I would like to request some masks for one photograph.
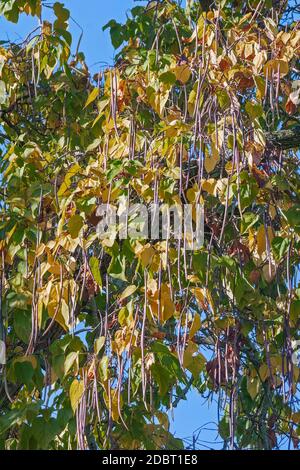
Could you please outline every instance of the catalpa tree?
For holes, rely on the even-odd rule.
[[[117,53],[115,63],[91,76],[79,44],[73,44],[69,29],[70,13],[61,2],[52,4],[39,0],[0,0],[0,13],[16,24],[22,15],[36,16],[38,27],[21,42],[9,42],[2,33],[0,48],[0,145],[1,151],[0,332],[1,338],[0,443],[4,449],[179,449],[185,445],[169,431],[171,412],[191,391],[218,401],[217,433],[227,449],[273,449],[286,444],[298,448],[300,432],[298,347],[300,318],[299,254],[300,246],[299,110],[300,96],[300,27],[298,2],[262,0],[150,1],[134,7],[123,25],[113,20],[106,25]],[[135,228],[139,218],[129,210],[129,204],[143,204],[150,213],[151,206],[190,205],[195,225],[197,204],[204,208],[204,237],[202,246],[187,250],[185,237],[176,239],[171,217],[166,237],[121,237],[116,225],[102,235],[97,228],[102,219],[98,209],[104,204],[126,214],[126,228]],[[49,7],[55,22],[46,21]]]

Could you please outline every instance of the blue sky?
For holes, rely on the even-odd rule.
[[[84,32],[80,48],[85,54],[87,63],[92,73],[96,73],[98,69],[106,63],[112,65],[114,58],[114,50],[111,45],[108,31],[103,32],[102,28],[111,18],[121,22],[125,20],[131,8],[144,2],[129,0],[84,0],[65,0],[65,6],[70,9],[72,18],[80,25]],[[171,426],[171,430],[175,432],[177,437],[187,438],[186,445],[192,442],[193,432],[199,429],[194,435],[197,435],[202,427],[198,442],[201,448],[221,448],[220,444],[213,444],[217,432],[209,429],[216,429],[216,405],[205,402],[203,398],[193,391],[189,395],[188,400],[180,403],[174,411],[174,421]],[[12,41],[20,41],[32,30],[38,25],[36,19],[22,15],[18,24],[9,23],[0,17],[0,40],[8,38]],[[70,24],[71,31],[74,36],[74,46],[80,35],[81,30],[71,19]],[[54,15],[48,9],[47,14],[47,20],[54,19]]]

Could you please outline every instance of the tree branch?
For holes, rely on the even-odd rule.
[[[283,130],[272,132],[266,134],[266,140],[268,145],[281,148],[285,150],[292,149],[300,148],[300,126],[297,126],[292,129]]]

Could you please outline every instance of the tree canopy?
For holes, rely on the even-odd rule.
[[[116,54],[115,63],[91,76],[79,44],[73,44],[69,29],[70,13],[60,2],[50,3],[39,0],[0,0],[0,13],[8,20],[17,23],[21,14],[37,17],[37,28],[19,43],[0,38],[0,338],[6,347],[6,363],[1,366],[0,405],[0,448],[11,449],[181,449],[185,443],[170,432],[170,412],[194,389],[204,397],[216,397],[219,412],[218,433],[226,449],[273,449],[285,443],[298,447],[300,432],[298,344],[300,337],[300,288],[299,279],[300,221],[299,133],[300,75],[300,27],[298,2],[277,0],[153,1],[133,7],[124,25],[112,20],[107,25]],[[200,249],[187,251],[182,241],[172,239],[121,239],[117,230],[99,239],[97,207],[104,203],[119,207],[125,200],[131,203],[187,204],[203,204],[205,216],[204,243]],[[56,15],[53,24],[46,20],[49,7]],[[128,215],[128,227],[137,222]]]

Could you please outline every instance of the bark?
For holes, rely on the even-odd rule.
[[[266,134],[266,138],[267,144],[273,147],[278,147],[284,149],[284,150],[300,148],[300,125],[293,128],[286,130],[282,130],[269,133]]]

